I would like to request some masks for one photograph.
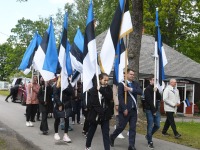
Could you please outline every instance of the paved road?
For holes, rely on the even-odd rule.
[[[42,135],[42,134],[39,130],[39,128],[40,122],[36,122],[34,123],[34,127],[26,127],[25,124],[25,115],[24,117],[25,109],[26,107],[19,104],[13,103],[11,102],[7,103],[4,101],[5,97],[1,96],[0,97],[0,121],[2,122],[18,133],[18,134],[39,147],[40,149],[45,150],[53,150],[57,149],[62,150],[84,150],[85,146],[85,137],[83,137],[81,133],[82,131],[82,125],[73,125],[74,131],[69,131],[69,135],[72,140],[72,143],[68,144],[61,141],[57,142],[53,139],[54,132],[53,129],[53,125],[54,119],[52,118],[48,119],[49,126],[50,132],[49,130],[49,135]],[[154,142],[155,150],[194,150],[194,149],[181,145],[172,143],[157,139],[154,139]],[[103,145],[101,132],[100,128],[98,128],[93,140],[92,145],[92,150],[104,150]],[[127,136],[126,135],[126,139],[116,139],[115,142],[115,147],[110,149],[113,150],[127,150],[128,144]],[[137,150],[148,150],[146,141],[143,135],[137,134],[136,141],[136,146]],[[63,136],[63,132],[61,129],[59,134]],[[111,126],[111,131],[112,133],[113,129]]]

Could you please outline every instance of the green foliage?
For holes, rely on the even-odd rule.
[[[197,43],[199,43],[199,36],[200,20],[199,16],[200,12],[200,2],[196,0],[172,0],[174,1],[168,0],[155,0],[147,1],[149,0],[144,0],[144,18],[143,22],[145,30],[145,33],[152,35],[154,35],[155,31],[155,15],[156,7],[160,8],[159,9],[159,23],[162,34],[163,40],[163,42],[174,48],[180,52],[181,52],[194,60],[198,62],[200,62],[200,50],[198,45],[196,48]]]

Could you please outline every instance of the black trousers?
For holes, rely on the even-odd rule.
[[[58,129],[60,122],[60,118],[55,118],[54,127],[55,134],[56,133],[58,133]],[[64,118],[65,124],[64,132],[67,133],[68,133],[69,123],[69,118]]]
[[[118,135],[124,130],[128,122],[129,122],[129,146],[130,146],[134,147],[135,145],[136,130],[137,114],[137,110],[133,109],[129,111],[127,116],[125,117],[123,113],[121,112],[119,112],[119,123],[114,132],[110,135],[113,140],[115,140]]]
[[[48,131],[49,130],[48,125],[47,119],[48,113],[47,107],[42,105],[38,106],[41,108],[39,109],[43,111],[41,111],[42,117],[42,118],[40,126],[40,130],[43,131]]]
[[[110,150],[109,134],[109,120],[105,120],[107,121],[102,121],[100,125],[101,125],[101,128],[103,137],[104,149],[106,150]],[[97,123],[90,123],[89,131],[88,131],[86,143],[86,147],[91,147],[92,140],[95,133],[96,129],[98,125]]]
[[[75,121],[75,114],[77,114],[77,123],[81,122],[80,121],[80,114],[81,106],[81,102],[82,101],[78,100],[74,102],[73,106],[72,117],[72,121]]]
[[[30,121],[33,122],[35,118],[35,115],[37,111],[37,108],[38,104],[27,104],[26,108],[27,106],[26,111],[26,121]]]
[[[85,131],[87,133],[89,129],[89,122],[87,118],[88,114],[88,111],[84,111],[85,121],[84,122],[83,131]]]
[[[178,133],[176,129],[176,125],[174,119],[174,112],[166,112],[167,119],[166,119],[164,127],[162,131],[162,133],[166,133],[170,126],[171,126],[171,127],[173,131],[174,135],[177,135]]]

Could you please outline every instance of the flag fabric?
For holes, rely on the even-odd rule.
[[[81,77],[81,73],[75,70],[72,76],[71,83],[71,84],[73,88]]]
[[[119,83],[124,80],[124,74],[123,74],[125,66],[125,47],[123,39],[121,39],[118,43],[116,51],[116,54],[114,66],[113,79],[113,84],[118,85],[118,83]]]
[[[100,54],[100,61],[101,66],[100,67],[102,72],[104,72],[108,74],[111,72],[114,60],[116,48],[117,48],[117,44],[120,39],[126,35],[128,35],[133,29],[132,30],[132,25],[131,18],[129,10],[129,1],[127,0],[119,0],[119,4],[116,10],[111,24],[104,41]]]
[[[58,57],[61,68],[61,89],[62,91],[67,88],[69,84],[68,82],[68,78],[71,74],[72,76],[72,69],[70,56],[69,52],[70,50],[70,46],[71,48],[69,41],[67,39],[68,20],[68,15],[69,14],[65,13],[63,25],[63,30],[62,34],[61,41],[59,48],[59,55]]]
[[[32,64],[33,59],[35,52],[38,48],[38,47],[40,44],[42,40],[42,37],[37,33],[39,32],[36,32],[32,40],[26,50],[23,57],[20,65],[18,69],[21,70],[25,71],[24,72],[24,74],[28,74],[31,70],[30,68]]]
[[[58,59],[58,53],[57,51],[55,38],[53,25],[52,21],[52,17],[50,20],[50,23],[48,29],[47,29],[45,34],[40,45],[37,50],[34,57],[33,62],[35,67],[40,73],[44,80],[45,81],[47,81],[55,78],[55,74],[57,69]]]
[[[83,92],[87,91],[88,90],[93,87],[92,80],[93,76],[95,75],[97,63],[97,54],[96,43],[94,29],[94,24],[93,7],[92,0],[91,0],[89,6],[87,19],[85,32],[84,41],[83,61]]]
[[[155,51],[154,55],[156,58],[157,63],[156,61],[157,66],[155,66],[156,79],[157,83],[155,84],[157,84],[157,88],[158,88],[160,92],[162,92],[164,87],[163,85],[163,81],[165,78],[164,66],[167,64],[167,60],[165,52],[163,46],[162,42],[162,38],[161,33],[159,28],[158,13],[158,8],[156,11],[156,27],[155,44]]]
[[[71,59],[72,67],[74,69],[81,73],[83,72],[83,54],[84,42],[84,38],[79,28],[78,27],[76,34],[74,38],[74,42],[71,47],[70,51],[70,55]]]
[[[184,103],[184,107],[189,107],[190,105],[190,103],[188,99],[187,98],[182,102]]]

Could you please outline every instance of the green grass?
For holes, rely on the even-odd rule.
[[[0,138],[0,149],[2,150],[6,148],[6,144],[5,140],[4,140]]]
[[[184,145],[195,148],[200,149],[200,123],[192,122],[176,122],[177,130],[181,135],[182,135],[180,139],[175,139],[173,133],[173,132],[171,128],[168,130],[168,134],[169,132],[170,136],[162,136],[162,134],[161,130],[163,129],[164,124],[162,121],[161,126],[161,128],[157,131],[153,137],[167,141],[168,141],[179,144]],[[137,133],[139,133],[145,135],[146,133],[146,125],[139,125],[137,128]]]
[[[0,95],[6,96],[10,94],[8,93],[11,91],[7,90],[0,90]]]

